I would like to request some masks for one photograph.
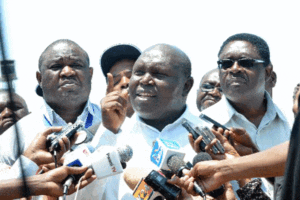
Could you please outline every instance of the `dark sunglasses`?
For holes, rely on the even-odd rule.
[[[219,70],[220,69],[224,69],[225,70],[232,67],[235,62],[238,62],[238,65],[245,68],[251,68],[256,64],[264,63],[264,61],[263,60],[255,59],[240,59],[236,60],[224,59],[225,60],[221,60],[217,61],[218,65]]]
[[[216,87],[220,93],[221,91],[222,93],[222,88],[219,86],[217,86],[209,84],[204,84],[200,86],[202,91],[205,92],[211,92],[215,90]]]

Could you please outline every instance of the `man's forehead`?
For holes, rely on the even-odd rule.
[[[63,55],[67,55],[65,56],[71,55],[76,56],[83,55],[84,53],[79,47],[71,44],[64,43],[60,43],[53,46],[53,47],[46,52],[46,54],[56,56]]]
[[[1,92],[0,95],[0,101],[1,103],[5,102],[9,102],[9,97],[10,99],[8,92]],[[24,99],[17,94],[15,93],[12,94],[13,98],[14,103],[15,102],[19,102],[23,104],[24,102],[25,104],[25,100],[22,100]]]
[[[43,62],[48,62],[62,60],[62,58],[67,58],[71,60],[78,59],[83,61],[84,62],[88,62],[88,59],[84,51],[79,47],[75,45],[66,43],[58,43],[46,51],[43,55]]]
[[[239,41],[233,41],[227,44],[224,49],[220,56],[220,57],[229,55],[238,53],[240,55],[244,55],[246,56],[251,54],[252,55],[258,57],[256,56],[260,56],[259,55],[257,51],[257,48],[249,42],[247,41],[241,41],[237,40]]]
[[[171,58],[172,57],[161,50],[159,49],[152,49],[148,51],[143,53],[140,57],[139,60],[141,60],[145,63],[149,63],[149,62],[153,63],[168,64],[170,62]]]
[[[202,81],[201,82],[201,83],[208,82],[220,82],[219,78],[219,74],[218,71],[215,71],[211,72],[207,74],[204,76]]]

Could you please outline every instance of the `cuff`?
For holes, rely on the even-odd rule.
[[[247,200],[257,199],[264,200],[270,200],[270,198],[265,194],[261,188],[262,183],[260,179],[253,179],[244,186],[236,191],[240,199]]]
[[[25,178],[26,177],[35,175],[39,167],[33,161],[22,155],[21,155],[17,161],[14,164],[11,169],[15,173],[15,177],[13,178],[22,178],[22,175],[20,163],[22,162],[22,165]]]

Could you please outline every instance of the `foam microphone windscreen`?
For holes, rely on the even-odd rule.
[[[173,172],[171,173],[177,174],[180,169],[185,166],[185,162],[181,159],[180,159],[175,155],[172,156],[168,159],[167,164],[170,169]]]
[[[133,151],[131,147],[129,145],[125,145],[120,147],[117,149],[117,151],[120,157],[120,162],[123,163],[127,162],[131,159],[133,155]]]
[[[208,153],[204,152],[201,152],[199,153],[194,157],[193,162],[193,166],[194,166],[199,162],[212,160],[212,158]]]

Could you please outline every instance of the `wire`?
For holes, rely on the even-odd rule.
[[[57,159],[57,154],[56,150],[54,150],[53,155],[55,164],[55,168],[59,167],[58,166]]]
[[[1,0],[0,5],[0,32],[0,43],[2,59],[1,68],[2,73],[5,77],[8,86],[8,90],[10,103],[12,110],[15,110],[15,104],[13,100],[12,90],[13,91],[12,83],[10,75],[11,71],[8,68],[9,63],[8,62],[4,43],[3,30],[2,6],[3,2]],[[24,175],[24,171],[23,166],[22,159],[20,159],[20,165],[22,178],[23,184],[22,192],[22,196],[26,197],[30,195],[30,193],[29,188],[28,188],[26,183],[26,179]],[[21,154],[20,143],[19,133],[18,128],[16,122],[16,117],[14,112],[12,112],[12,116],[15,128],[15,132],[17,145],[17,158],[19,158]]]
[[[78,182],[78,185],[76,193],[74,200],[77,200],[78,192],[79,192],[80,184],[82,180],[83,177],[81,177]]]

